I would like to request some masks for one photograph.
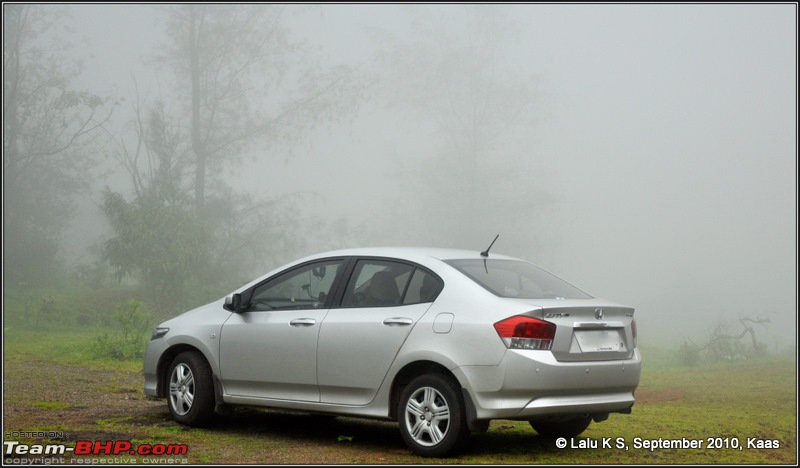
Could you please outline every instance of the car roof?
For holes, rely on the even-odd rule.
[[[420,247],[365,247],[363,248],[355,248],[336,250],[313,255],[314,258],[341,256],[389,257],[401,259],[413,260],[423,258],[442,260],[465,259],[482,259],[486,258],[503,259],[515,259],[515,258],[493,253],[489,253],[489,257],[482,257],[479,250],[473,250],[446,248]]]
[[[328,258],[343,257],[382,257],[410,261],[431,268],[437,271],[436,264],[443,261],[461,259],[494,259],[515,260],[519,259],[494,253],[490,253],[488,257],[482,257],[480,251],[474,250],[443,248],[419,247],[365,247],[361,248],[351,248],[322,252],[302,258],[296,260],[271,271],[251,281],[237,289],[237,293],[243,291],[289,268],[305,263]]]

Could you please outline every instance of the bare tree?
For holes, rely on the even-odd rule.
[[[683,342],[678,352],[678,357],[682,364],[693,365],[700,361],[702,356],[707,356],[711,361],[730,360],[742,360],[762,354],[767,351],[766,345],[758,340],[755,325],[766,326],[771,322],[768,318],[760,317],[740,317],[738,321],[742,328],[738,334],[731,331],[731,323],[721,322],[716,325],[707,341],[702,346],[687,338]],[[750,336],[750,348],[740,341],[746,336]]]
[[[262,144],[261,154],[283,141],[290,141],[326,118],[335,117],[358,102],[357,90],[361,85],[350,68],[343,66],[321,71],[311,62],[304,62],[303,48],[290,41],[285,20],[289,6],[260,4],[245,5],[192,4],[172,7],[167,28],[172,39],[161,58],[176,69],[178,96],[188,117],[194,161],[194,198],[199,210],[206,204],[209,171],[218,171],[225,162],[237,161],[254,143]]]

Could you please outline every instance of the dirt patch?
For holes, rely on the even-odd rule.
[[[142,388],[143,382],[141,375],[120,371],[104,371],[71,366],[62,366],[46,362],[26,363],[18,361],[5,362],[4,375],[4,427],[6,431],[55,430],[96,424],[100,421],[118,418],[150,419],[166,411],[165,401],[153,401],[145,398]],[[71,440],[75,434],[71,433],[67,435]]]

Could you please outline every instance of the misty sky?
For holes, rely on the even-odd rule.
[[[537,93],[519,97],[530,102],[530,110],[505,132],[487,164],[493,170],[473,190],[493,212],[461,210],[454,200],[441,200],[453,215],[439,219],[464,233],[453,246],[434,234],[442,227],[431,223],[411,237],[385,210],[410,196],[408,181],[399,174],[429,165],[440,149],[442,136],[422,109],[409,109],[389,97],[392,79],[383,79],[374,96],[355,114],[309,133],[290,153],[258,155],[231,172],[251,178],[245,183],[252,193],[268,197],[301,190],[318,194],[304,209],[330,220],[345,218],[355,225],[368,224],[375,235],[371,245],[424,243],[481,250],[500,232],[494,251],[531,260],[597,296],[635,306],[641,339],[674,345],[683,337],[699,338],[719,321],[730,321],[736,330],[738,317],[763,315],[773,321],[763,336],[796,341],[797,283],[797,5],[535,5],[490,6],[376,5],[297,5],[287,17],[294,36],[319,49],[330,63],[362,64],[366,73],[379,48],[381,30],[413,41],[420,24],[434,24],[457,40],[466,23],[464,10],[477,8],[502,14],[508,25],[508,41],[500,43],[496,77],[531,81]],[[155,95],[168,95],[167,78],[149,61],[163,36],[163,12],[151,5],[72,5],[74,28],[88,39],[79,52],[86,54],[85,87],[96,93],[132,97],[132,76]],[[548,194],[534,213],[515,207],[508,199]],[[506,179],[525,182],[513,196],[496,195],[506,189]],[[452,182],[446,172],[424,180],[447,187]]]

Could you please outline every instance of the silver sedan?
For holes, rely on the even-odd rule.
[[[367,248],[329,252],[300,259],[265,275],[218,300],[158,325],[148,345],[144,359],[145,395],[166,399],[170,413],[180,424],[203,425],[237,405],[289,409],[318,414],[397,420],[403,439],[414,452],[423,456],[447,456],[461,449],[471,433],[485,431],[492,419],[527,420],[540,435],[573,437],[583,432],[592,421],[603,421],[612,413],[630,413],[640,376],[641,363],[632,308],[593,297],[561,279],[525,261],[501,255],[449,249]]]

